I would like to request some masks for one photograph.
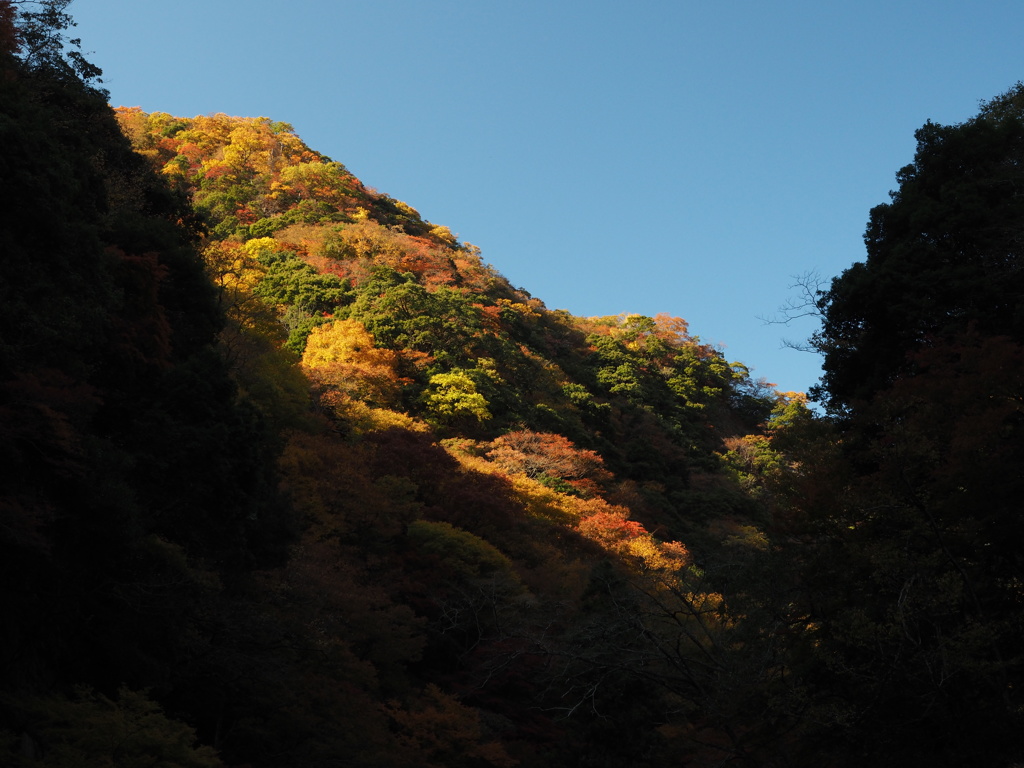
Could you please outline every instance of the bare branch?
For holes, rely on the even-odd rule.
[[[796,291],[796,295],[790,297],[781,305],[772,317],[758,316],[759,320],[768,325],[783,325],[788,327],[793,322],[807,318],[813,318],[819,321],[823,318],[821,301],[826,292],[827,279],[822,277],[816,270],[810,270],[792,277],[793,281],[788,288]],[[820,349],[813,335],[805,341],[782,340],[782,346],[800,351],[820,353]]]

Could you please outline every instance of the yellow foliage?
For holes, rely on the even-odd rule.
[[[400,386],[396,371],[397,353],[391,350],[375,348],[372,336],[359,321],[348,319],[343,319],[314,328],[308,339],[302,361],[303,366],[312,373],[322,384],[359,398],[382,404],[391,403],[397,398]]]
[[[574,525],[584,518],[602,512],[618,510],[625,514],[626,510],[612,505],[600,498],[584,498],[559,492],[528,476],[517,473],[512,475],[507,475],[519,500],[532,516],[544,518],[568,525]]]
[[[356,363],[371,366],[393,367],[398,355],[392,350],[376,348],[372,336],[358,320],[343,319],[314,328],[309,337],[302,363],[311,368],[324,368],[334,363]]]
[[[153,142],[147,126],[149,116],[144,113],[140,107],[119,107],[114,110],[116,119],[122,132],[130,141],[133,147],[137,151],[148,149],[152,147]]]
[[[336,206],[343,205],[348,199],[354,185],[359,184],[341,163],[333,162],[302,162],[284,167],[280,172],[279,180],[275,192],[302,198],[322,200]]]
[[[413,243],[407,235],[382,226],[374,221],[362,218],[334,232],[324,244],[324,254],[340,260],[355,259],[370,259],[396,267],[406,255]]]
[[[496,303],[500,308],[511,310],[520,316],[523,320],[534,321],[538,320],[541,316],[540,312],[535,308],[527,304],[520,302],[515,302],[506,298],[498,298]]]
[[[393,205],[404,214],[413,218],[420,218],[419,212],[411,206],[404,202],[399,200],[393,200]]]
[[[234,122],[238,118],[233,118],[223,113],[218,113],[213,115],[197,116],[191,120],[193,130],[208,136],[218,144],[227,144],[231,132],[235,127]]]
[[[713,614],[725,618],[724,608],[725,608],[723,594],[715,592],[688,592],[684,596],[687,603],[696,613],[707,614]]]
[[[183,177],[186,175],[184,169],[179,165],[175,163],[167,163],[161,167],[159,172],[167,176],[179,176]]]
[[[252,259],[256,260],[261,257],[279,252],[284,250],[274,238],[270,237],[264,237],[248,240],[243,246],[245,253]]]
[[[230,136],[232,143],[225,147],[223,154],[225,163],[235,170],[242,170],[248,167],[250,160],[258,147],[253,137],[237,128]]]
[[[512,488],[513,496],[529,516],[564,524],[573,524],[580,516],[579,504],[584,504],[588,501],[560,493],[523,474],[509,474],[487,459],[445,444],[446,449],[466,471],[500,475],[508,480]]]
[[[331,231],[330,227],[318,224],[301,222],[289,226],[275,232],[273,236],[284,248],[312,255],[317,255],[325,242],[330,235]]]
[[[642,536],[629,540],[626,544],[626,552],[631,556],[639,559],[648,567],[658,567],[662,559],[660,551],[652,536]]]
[[[547,487],[535,480],[524,475],[517,475],[509,476],[515,496],[530,516],[549,520],[565,524],[570,524],[575,521],[576,517],[566,502],[572,498]]]
[[[438,225],[433,227],[430,231],[430,235],[435,239],[440,241],[448,245],[453,246],[457,243],[457,239],[447,226]]]
[[[646,535],[631,540],[627,543],[625,554],[636,559],[637,563],[642,569],[650,571],[658,571],[672,573],[680,571],[689,563],[689,554],[685,547],[678,542],[661,543],[657,541],[652,535]]]
[[[425,432],[430,430],[427,424],[407,414],[386,408],[376,407],[342,393],[336,393],[324,398],[324,402],[336,416],[345,422],[353,434],[360,435],[371,432],[397,428],[415,432]]]
[[[249,243],[243,245],[228,241],[215,241],[208,245],[203,253],[206,271],[210,278],[220,289],[220,303],[228,318],[234,321],[242,328],[254,329],[272,336],[272,328],[276,328],[276,317],[273,312],[254,292],[255,288],[266,273],[266,269],[255,257]]]
[[[630,509],[612,504],[599,497],[583,498],[561,493],[522,473],[507,473],[491,461],[473,453],[473,441],[449,441],[442,444],[466,471],[505,476],[511,486],[513,498],[519,503],[528,516],[560,525],[570,526],[599,545],[626,566],[635,571],[656,572],[658,578],[673,578],[691,562],[690,553],[681,542],[663,542],[658,540],[638,523],[630,520]],[[702,605],[715,598],[703,595],[699,597]]]
[[[308,382],[296,365],[298,359],[282,347],[285,336],[274,309],[253,292],[267,269],[254,257],[264,248],[276,245],[275,241],[265,238],[244,244],[228,241],[219,241],[208,244],[203,253],[206,271],[220,291],[220,304],[228,320],[219,336],[220,347],[242,396],[253,404],[278,428],[300,425],[306,417],[309,403]]]

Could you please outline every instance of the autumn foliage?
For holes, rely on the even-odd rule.
[[[610,481],[613,475],[605,469],[603,459],[594,451],[577,449],[571,441],[561,435],[536,433],[525,429],[507,433],[492,441],[486,455],[497,465],[510,472],[524,474],[528,477],[555,482],[562,481],[569,489],[582,495],[592,495],[598,491],[600,483]]]
[[[0,568],[5,631],[0,634],[0,763],[16,765],[319,766],[594,766],[1008,765],[1021,761],[1021,612],[1019,520],[1023,351],[1007,296],[987,323],[956,321],[981,310],[972,302],[907,336],[841,320],[859,314],[860,268],[833,284],[828,334],[843,419],[819,417],[802,393],[779,393],[669,314],[575,318],[514,287],[472,246],[306,145],[286,122],[215,114],[190,118],[107,106],[88,63],[61,48],[67,2],[0,3],[0,137],[3,141],[0,384]],[[890,299],[866,315],[871,322],[931,306],[905,294],[902,272],[877,271]],[[983,145],[1002,148],[1020,127],[1002,106]],[[839,368],[870,356],[852,343],[885,348],[890,368]],[[50,20],[36,30],[41,55],[19,59],[27,19]],[[874,233],[909,238],[894,254],[917,253],[916,229]],[[1015,168],[1013,157],[982,165],[1001,180]],[[1016,251],[1002,246],[978,262],[1001,267]],[[977,242],[1012,242],[990,226]],[[924,181],[897,203],[932,194]]]

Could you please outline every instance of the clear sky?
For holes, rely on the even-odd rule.
[[[311,147],[346,165],[364,183],[416,207],[424,217],[483,249],[484,260],[550,307],[582,316],[665,312],[688,319],[691,331],[785,390],[805,390],[819,378],[816,356],[782,348],[782,338],[801,339],[815,329],[813,322],[786,328],[762,323],[792,295],[793,276],[814,270],[829,279],[864,256],[862,236],[871,206],[887,201],[897,169],[913,160],[914,131],[927,120],[950,124],[972,117],[979,104],[1024,79],[1024,4],[1017,0],[862,0],[858,2],[707,0],[187,0],[163,3],[134,0],[76,0],[69,9],[90,60],[102,68],[112,103],[188,117],[217,112],[287,121]]]

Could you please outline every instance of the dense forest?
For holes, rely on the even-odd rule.
[[[284,121],[211,115],[188,118],[108,106],[98,70],[80,55],[65,0],[0,0],[0,765],[29,767],[472,768],[995,766],[1024,765],[1024,84],[983,103],[976,117],[957,125],[925,124],[890,201],[870,211],[864,261],[806,292],[821,327],[807,343],[824,358],[824,377],[809,395],[779,392],[669,316],[572,317],[512,285],[471,246],[306,145]]]

